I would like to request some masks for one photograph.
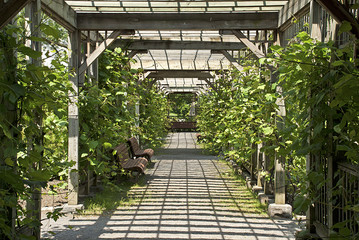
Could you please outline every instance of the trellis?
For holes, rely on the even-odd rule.
[[[77,163],[69,173],[69,204],[74,205],[78,204],[79,184],[78,168],[79,152],[78,146],[79,130],[78,109],[77,102],[79,89],[85,80],[84,72],[96,81],[98,77],[97,57],[112,44],[112,47],[125,47],[131,57],[138,61],[132,67],[144,69],[145,77],[155,79],[163,90],[170,92],[185,91],[199,92],[210,87],[216,77],[215,72],[219,70],[226,70],[233,66],[239,69],[238,58],[240,49],[247,48],[258,58],[264,57],[270,44],[286,45],[288,39],[301,30],[309,31],[313,37],[323,41],[333,38],[337,22],[348,21],[353,25],[352,32],[357,38],[359,34],[358,11],[349,7],[359,1],[353,0],[316,0],[228,1],[211,1],[207,0],[193,1],[139,0],[135,1],[91,0],[65,1],[61,0],[1,0],[0,23],[2,27],[12,19],[25,5],[29,4],[29,9],[37,9],[28,16],[34,19],[36,11],[42,10],[70,31],[69,49],[71,53],[68,70],[74,72],[70,78],[74,91],[69,108],[69,142],[68,159]],[[345,178],[344,186],[351,189],[358,189],[358,168],[342,162],[333,167],[333,159],[322,159],[323,164],[328,167],[327,178],[331,180],[325,188],[319,190],[325,205],[316,205],[308,213],[308,229],[313,230],[316,226],[316,232],[324,237],[328,236],[331,228],[336,221],[344,221],[352,212],[345,210],[335,211],[325,190],[333,186],[333,173],[339,168],[339,174]],[[266,194],[270,194],[269,185],[259,175],[262,170],[262,166],[266,167],[268,159],[259,152],[260,146],[253,146],[256,150],[250,162],[251,181]],[[284,190],[285,180],[282,156],[275,159],[276,177],[274,181],[275,204],[285,204],[285,194]],[[284,101],[278,101],[279,114],[285,115]],[[313,157],[308,155],[308,169],[315,167]],[[353,232],[358,232],[358,226],[354,224],[351,228]],[[292,25],[293,16],[300,20]],[[346,41],[346,36],[340,36],[340,42]],[[309,28],[304,28],[304,23],[309,21]],[[31,45],[35,49],[39,49],[35,42]],[[343,198],[340,203],[344,205],[347,199]],[[37,32],[31,31],[34,36]],[[332,214],[337,214],[338,219]]]

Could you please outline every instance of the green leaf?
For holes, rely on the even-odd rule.
[[[112,148],[112,144],[108,142],[104,142],[106,143],[103,143],[103,147],[106,149]]]
[[[338,88],[345,84],[346,83],[353,78],[353,75],[351,74],[344,73],[344,77],[343,75],[335,85],[334,83],[334,88]]]
[[[67,126],[68,122],[66,121],[61,121],[57,123],[59,124],[57,125],[63,126]]]
[[[49,36],[53,36],[55,38],[59,38],[60,36],[60,31],[46,24],[41,24],[40,27],[42,32]]]
[[[5,161],[6,164],[10,166],[14,166],[14,163],[11,158],[6,158]]]
[[[95,149],[98,145],[98,141],[90,141],[88,146],[89,146],[90,149]]]
[[[342,132],[341,131],[341,127],[340,124],[338,124],[334,126],[334,131],[338,133]]]
[[[34,50],[26,46],[22,46],[18,48],[18,51],[31,58],[36,59],[41,57],[42,55],[42,53],[38,51],[34,51]]]
[[[341,235],[341,237],[346,238],[351,236],[351,232],[350,229],[349,229],[346,227],[342,228],[340,228],[339,231],[339,235]]]
[[[274,129],[271,127],[266,127],[262,129],[264,134],[267,135],[271,135],[273,133]]]
[[[259,63],[263,65],[264,64],[266,63],[267,59],[265,58],[260,58],[259,61]]]
[[[350,32],[352,30],[352,26],[351,23],[350,23],[347,21],[343,21],[339,29],[339,35],[345,32]]]
[[[273,99],[273,94],[268,93],[264,95],[266,96],[265,97],[267,101],[272,101]]]
[[[39,171],[30,172],[29,174],[31,182],[32,181],[48,181],[52,176],[50,172],[46,170],[37,170]]]
[[[332,66],[336,67],[339,66],[340,66],[344,64],[344,61],[342,60],[338,60],[334,62],[333,61]]]
[[[344,145],[337,145],[336,147],[337,151],[349,151],[352,149],[348,146]]]

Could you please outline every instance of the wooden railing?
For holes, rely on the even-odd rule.
[[[334,176],[332,179],[328,177],[328,171],[324,172],[327,182],[322,187],[318,189],[318,193],[319,197],[314,205],[314,224],[316,232],[321,238],[328,238],[337,235],[337,237],[344,239],[354,239],[354,236],[359,235],[359,214],[358,210],[353,208],[358,208],[359,202],[359,166],[344,162],[337,162],[335,167]],[[320,166],[322,166],[324,170],[328,169],[326,164]]]
[[[338,180],[341,186],[339,189],[338,200],[336,207],[337,207],[337,222],[346,222],[345,226],[350,230],[350,235],[353,236],[356,234],[359,234],[359,198],[359,166],[347,163],[340,162],[338,165]],[[356,206],[356,210],[352,209]]]

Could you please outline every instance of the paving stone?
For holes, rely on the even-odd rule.
[[[237,186],[239,183],[223,173],[228,172],[228,166],[222,162],[218,161],[215,156],[204,155],[194,141],[195,133],[182,133],[173,133],[168,136],[166,145],[154,159],[154,167],[146,171],[148,182],[147,186],[131,191],[132,196],[144,196],[139,203],[129,207],[121,207],[109,216],[78,216],[74,219],[70,216],[61,217],[57,222],[46,220],[43,226],[42,237],[62,240],[73,239],[189,239],[193,240],[200,239],[243,239],[247,240],[254,239],[258,240],[265,239],[295,239],[294,234],[299,228],[295,222],[290,220],[271,220],[266,213],[250,213],[246,207],[247,201],[256,202],[248,191],[238,190]],[[55,236],[49,233],[54,232]],[[72,229],[68,228],[69,224]]]

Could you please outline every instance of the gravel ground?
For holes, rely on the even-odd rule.
[[[228,173],[229,169],[227,165],[219,161],[213,156],[203,154],[194,141],[195,133],[174,133],[169,135],[166,147],[156,154],[155,165],[146,171],[147,185],[142,188],[136,188],[131,194],[140,198],[138,204],[128,207],[121,207],[111,214],[104,216],[76,216],[68,215],[61,218],[56,222],[48,220],[43,222],[42,235],[44,239],[141,239],[255,239],[295,239],[294,234],[299,228],[295,221],[284,219],[270,219],[266,213],[258,207],[257,202],[241,183],[232,178]]]

